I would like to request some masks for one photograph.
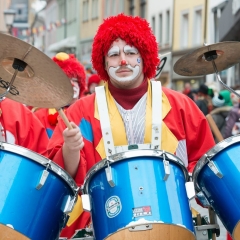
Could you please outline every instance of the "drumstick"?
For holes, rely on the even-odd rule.
[[[225,140],[224,139],[215,122],[213,119],[211,114],[207,114],[206,117],[210,127],[213,132],[213,133],[215,136],[218,142],[223,141],[221,140]]]
[[[61,117],[65,124],[68,128],[68,129],[72,129],[72,127],[70,123],[63,110],[61,109],[63,108],[58,108],[60,109],[56,109]]]

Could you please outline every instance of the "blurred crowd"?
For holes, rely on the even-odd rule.
[[[239,98],[236,94],[225,89],[223,90],[217,91],[209,86],[205,84],[201,84],[198,89],[192,89],[191,84],[187,82],[184,87],[183,94],[187,95],[190,98],[194,101],[205,116],[210,114],[214,121],[221,134],[224,139],[235,135],[240,133],[240,103]],[[238,94],[240,94],[240,85],[230,87]]]

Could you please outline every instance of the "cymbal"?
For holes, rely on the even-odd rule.
[[[33,46],[21,40],[10,35],[0,33],[0,43],[1,41],[0,50],[0,94],[4,94],[9,85],[15,73],[16,76],[12,86],[6,96],[6,97],[29,106],[32,106],[44,108],[60,108],[67,105],[72,101],[73,95],[73,88],[69,79],[59,66],[50,58],[42,52]],[[18,71],[13,68],[13,64],[16,64],[15,60],[26,65]]]
[[[197,76],[211,74],[216,72],[213,66],[212,61],[213,59],[216,65],[218,73],[219,72],[231,67],[240,62],[240,42],[231,41],[227,41],[205,46],[195,50],[186,54],[177,61],[174,65],[174,71],[178,74],[184,76]]]

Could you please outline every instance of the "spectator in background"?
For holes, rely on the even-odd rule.
[[[233,93],[230,93],[231,100],[233,104],[233,106],[228,115],[226,119],[226,125],[224,134],[224,138],[228,138],[229,137],[240,133],[240,110],[239,106],[240,100],[239,102],[239,97]],[[240,94],[240,90],[234,90],[239,94]]]
[[[184,86],[184,89],[182,93],[186,95],[193,100],[194,99],[193,96],[191,86],[192,85],[188,82],[186,82]]]
[[[218,128],[222,135],[224,135],[225,128],[226,124],[226,120],[225,120],[228,115],[228,114],[232,107],[230,106],[226,106],[225,104],[225,100],[221,94],[222,93],[217,93],[212,99],[213,106],[214,108],[210,113]],[[215,138],[215,140],[217,144],[217,140]]]
[[[89,77],[88,82],[88,89],[85,94],[85,95],[89,95],[90,94],[95,93],[95,87],[99,86],[101,80],[99,76],[97,74],[93,74]]]
[[[222,90],[221,89],[220,93],[223,98],[224,98],[225,102],[225,106],[233,106],[232,100],[230,95],[230,91],[228,90],[224,90],[226,89]]]
[[[209,94],[209,89],[207,85],[203,84],[201,84],[198,90],[198,99],[195,101],[200,110],[202,111],[205,116],[213,109],[212,101],[212,97]]]
[[[83,96],[85,91],[86,91],[86,76],[84,66],[75,58],[73,54],[69,54],[62,52],[60,52],[53,57],[53,61],[63,70],[68,77],[72,84],[74,93],[73,98],[70,104],[69,105],[64,107],[64,111],[70,105],[75,102],[81,97]],[[44,126],[47,132],[49,138],[52,138],[51,137],[56,126],[58,122],[58,115],[59,115],[56,109],[49,109],[44,108],[40,109],[36,109],[34,112],[35,114],[42,123]]]

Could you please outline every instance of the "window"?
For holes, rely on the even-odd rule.
[[[140,5],[140,17],[145,18],[146,14],[146,0],[141,0]]]
[[[134,0],[129,0],[129,14],[133,16],[134,16]]]
[[[92,19],[98,18],[98,0],[93,0],[92,3]]]
[[[162,14],[159,14],[159,43],[162,44],[162,37],[163,25]]]
[[[153,15],[152,20],[152,28],[154,35],[155,33],[155,17]]]
[[[118,0],[118,5],[117,12],[120,13],[124,12],[124,0]]]
[[[189,24],[189,14],[187,13],[183,13],[182,15],[181,24],[181,28],[182,30],[180,35],[181,37],[181,47],[184,48],[188,47],[188,34],[189,30],[188,32]]]
[[[193,40],[193,44],[196,46],[201,45],[202,29],[202,11],[203,10],[199,9],[194,12],[194,26],[193,33],[194,31]]]
[[[69,22],[71,22],[75,20],[76,20],[76,0],[68,0],[68,2],[67,2],[65,1],[67,9],[67,18]],[[68,6],[67,4],[68,3]]]
[[[83,21],[88,21],[88,16],[89,4],[89,0],[85,0],[84,2],[83,0]]]
[[[168,44],[170,43],[170,14],[169,9],[166,13],[166,37],[165,41],[166,39],[165,43]]]
[[[110,16],[111,12],[111,0],[105,0],[106,4],[105,5],[105,18],[109,16]]]

